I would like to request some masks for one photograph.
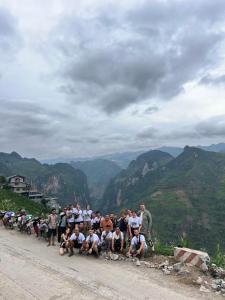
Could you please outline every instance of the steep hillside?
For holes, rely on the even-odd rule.
[[[133,187],[137,186],[139,182],[142,182],[145,177],[149,174],[155,173],[155,171],[167,164],[167,163],[173,159],[173,157],[167,153],[157,150],[152,150],[141,155],[135,160],[130,163],[127,169],[123,171],[111,181],[106,190],[103,197],[104,201],[104,205],[105,209],[115,209],[123,205],[128,201],[127,194]]]
[[[13,211],[15,212],[20,209],[24,209],[35,216],[39,216],[48,212],[50,211],[45,206],[41,204],[35,203],[26,197],[23,197],[12,192],[12,191],[0,189],[0,210],[9,211]]]
[[[74,201],[76,196],[78,201],[85,203],[89,198],[88,188],[87,184],[87,180],[85,175],[82,171],[74,169],[73,167],[68,164],[60,163],[53,165],[42,164],[35,159],[31,159],[23,158],[13,151],[11,154],[4,153],[0,153],[0,175],[8,176],[18,174],[26,176],[28,182],[34,187],[48,195],[53,196],[59,197],[59,201],[63,204],[63,203],[67,204]]]
[[[87,177],[89,190],[91,198],[95,198],[99,199],[102,197],[106,187],[112,178],[114,178],[121,170],[121,168],[115,163],[111,161],[103,159],[94,159],[94,160],[71,162],[71,164],[75,169],[79,169],[83,171]]]
[[[107,209],[111,208],[117,210],[126,207],[136,208],[139,201],[142,200],[146,202],[146,205],[152,212],[154,220],[154,229],[158,237],[165,242],[177,241],[184,231],[191,241],[194,247],[201,248],[206,248],[212,252],[215,250],[217,243],[221,243],[225,250],[225,243],[222,237],[225,224],[225,154],[205,151],[197,148],[185,147],[184,152],[175,159],[172,160],[165,165],[148,174],[134,183],[127,186],[118,186],[118,177],[109,185],[104,196],[104,199]]]

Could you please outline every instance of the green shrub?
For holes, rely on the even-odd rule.
[[[220,244],[217,244],[217,247],[216,252],[211,261],[212,264],[216,264],[219,267],[225,268],[225,254],[221,251]]]
[[[166,244],[162,244],[159,240],[154,244],[155,252],[158,255],[173,256],[174,252],[174,247],[171,243],[171,245]]]

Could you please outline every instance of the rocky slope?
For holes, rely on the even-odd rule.
[[[143,164],[138,172],[139,176],[134,175],[130,176],[129,168],[124,172],[119,174],[109,185],[104,195],[104,204],[107,209],[111,209],[117,211],[125,207],[136,208],[139,201],[145,201],[147,206],[151,211],[153,215],[155,235],[164,242],[177,242],[182,234],[186,233],[194,248],[205,248],[213,253],[219,242],[225,250],[225,242],[221,238],[225,224],[225,155],[221,153],[208,152],[197,148],[186,147],[181,155],[174,159],[169,158],[168,162],[148,172],[143,177]]]

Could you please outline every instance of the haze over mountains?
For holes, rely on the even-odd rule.
[[[109,160],[114,162],[122,168],[124,169],[128,167],[129,163],[143,153],[148,151],[151,149],[146,149],[144,150],[137,151],[123,152],[113,153],[100,156],[87,157],[63,158],[64,157],[59,158],[55,158],[51,159],[41,160],[42,163],[53,164],[60,162],[70,163],[71,161],[75,162],[80,161],[87,161],[97,159],[104,159]],[[156,150],[160,150],[168,153],[175,157],[177,156],[183,152],[183,148],[181,147],[167,146],[163,146],[155,149]],[[214,144],[207,146],[195,146],[202,149],[208,151],[221,152],[225,152],[225,143],[217,143],[219,144]]]

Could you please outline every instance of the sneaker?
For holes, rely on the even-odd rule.
[[[70,252],[68,256],[69,257],[73,256],[75,254],[72,252]]]

